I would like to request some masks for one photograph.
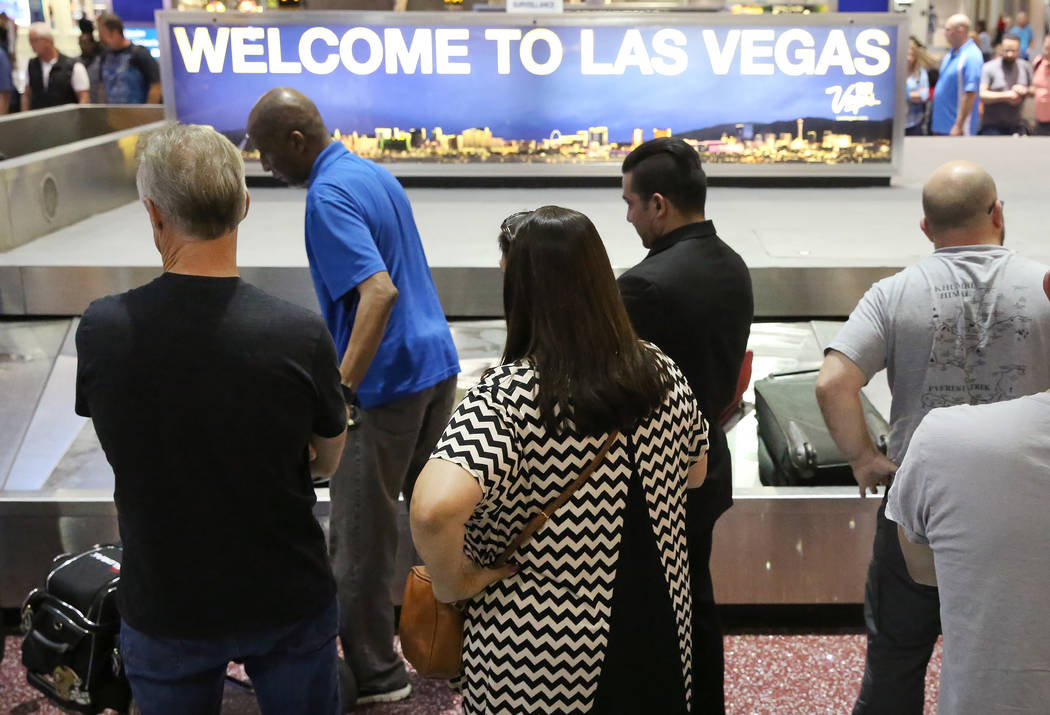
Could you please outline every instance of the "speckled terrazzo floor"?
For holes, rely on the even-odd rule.
[[[863,671],[864,635],[737,635],[726,637],[726,689],[727,711],[730,715],[805,715],[849,713],[859,688]],[[0,667],[0,715],[58,715],[62,711],[46,703],[26,684],[19,660],[20,638],[8,637],[5,657]],[[372,715],[450,715],[461,712],[458,698],[439,682],[422,680],[411,674],[415,695],[399,704],[370,706],[356,711]],[[255,715],[258,711],[252,694],[234,686],[227,686],[222,715]],[[935,713],[941,653],[939,644],[927,672],[926,713]]]

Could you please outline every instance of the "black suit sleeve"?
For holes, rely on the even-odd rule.
[[[622,297],[630,320],[638,337],[659,346],[665,345],[666,331],[670,323],[663,299],[657,286],[643,278],[625,274],[618,281]]]

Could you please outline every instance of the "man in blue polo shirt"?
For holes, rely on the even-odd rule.
[[[247,130],[266,170],[293,185],[308,184],[305,227],[307,255],[320,306],[341,358],[340,371],[348,404],[360,401],[360,428],[349,433],[341,467],[331,479],[330,549],[340,603],[340,636],[351,679],[344,683],[357,704],[398,701],[411,693],[404,667],[393,647],[394,623],[390,596],[398,536],[397,524],[398,492],[402,490],[407,506],[416,478],[450,417],[459,365],[451,334],[436,292],[408,198],[398,181],[387,170],[348,151],[341,143],[333,141],[313,101],[293,89],[279,88],[265,94],[251,111]]]
[[[984,61],[981,51],[974,41],[969,38],[970,20],[965,14],[956,14],[947,19],[944,30],[950,50],[943,59],[933,97],[931,128],[932,134],[957,136],[977,134],[979,118],[977,99]]]
[[[1016,18],[1016,25],[1008,30],[1008,33],[1015,35],[1020,43],[1019,53],[1019,57],[1026,60],[1030,58],[1034,37],[1034,33],[1029,23],[1028,14],[1024,11],[1018,11]]]

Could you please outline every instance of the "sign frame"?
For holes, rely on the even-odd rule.
[[[654,26],[677,27],[829,27],[853,25],[872,25],[896,27],[895,96],[890,162],[842,163],[776,163],[748,164],[705,162],[705,170],[711,177],[776,179],[813,178],[820,180],[837,178],[880,179],[900,174],[907,103],[905,85],[908,39],[907,17],[892,13],[825,13],[806,15],[743,16],[720,13],[691,13],[681,12],[629,13],[602,11],[536,15],[480,13],[325,11],[264,12],[259,14],[161,10],[156,12],[156,24],[161,53],[160,66],[166,119],[176,120],[171,26],[187,24],[224,26],[341,25],[367,25],[430,26],[435,25],[480,26],[495,25],[524,28],[574,26],[641,28]],[[533,181],[548,177],[562,179],[607,179],[620,174],[619,162],[561,163],[518,162],[458,164],[454,163],[396,161],[382,164],[398,178],[438,179],[445,176],[463,179]],[[249,164],[249,175],[262,175],[261,169]]]

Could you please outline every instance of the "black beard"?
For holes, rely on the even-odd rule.
[[[1015,64],[1016,60],[1017,59],[1009,59],[1004,57],[1003,56],[1002,61],[1003,66],[1007,67],[1011,67]]]

